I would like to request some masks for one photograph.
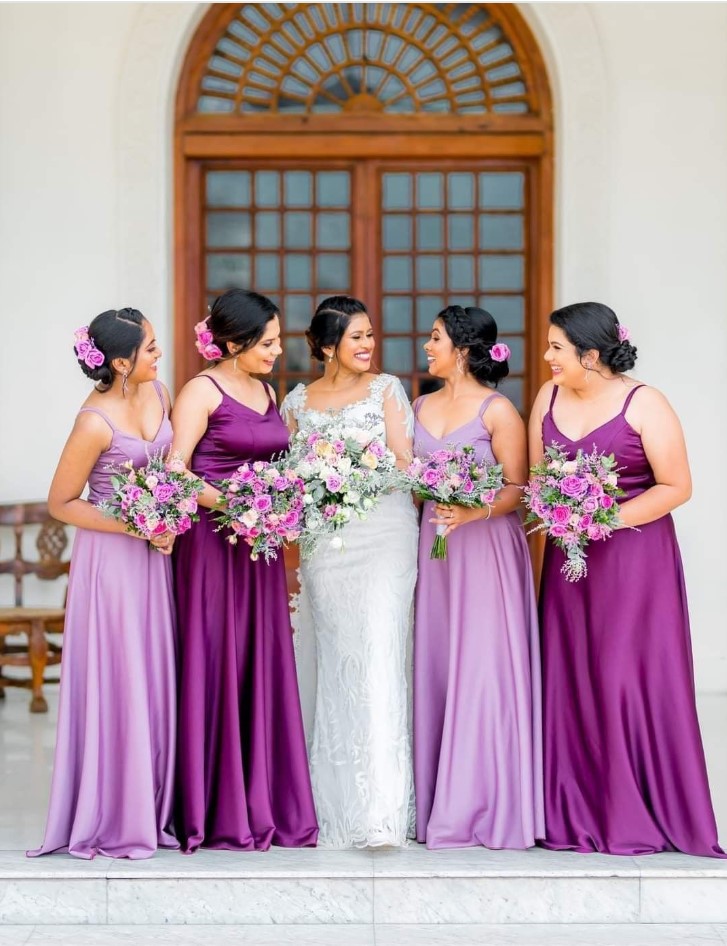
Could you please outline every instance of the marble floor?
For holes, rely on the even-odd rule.
[[[624,858],[544,852],[492,852],[480,849],[431,853],[415,845],[404,851],[282,851],[240,856],[224,852],[202,852],[188,859],[170,851],[142,863],[99,858],[87,863],[64,855],[28,861],[22,851],[40,842],[49,786],[57,702],[57,689],[50,687],[48,715],[29,715],[26,692],[8,690],[0,709],[0,946],[20,944],[78,946],[166,944],[310,946],[408,946],[412,943],[469,946],[582,944],[586,946],[644,946],[709,943],[727,944],[727,862],[676,855]],[[704,695],[699,706],[714,799],[723,845],[727,843],[727,696]]]

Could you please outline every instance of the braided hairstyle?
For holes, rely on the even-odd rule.
[[[495,386],[509,374],[509,365],[507,360],[501,361],[494,360],[491,355],[492,349],[497,343],[497,325],[492,315],[485,310],[478,307],[464,307],[452,304],[438,314],[437,319],[442,322],[455,349],[467,351],[467,366],[470,373],[483,385]]]
[[[323,348],[333,347],[336,352],[352,318],[358,315],[368,315],[367,310],[363,302],[350,296],[339,295],[326,298],[318,306],[308,329],[305,334],[312,358],[324,363],[326,358]]]
[[[593,302],[586,302],[569,305],[554,311],[550,316],[550,322],[561,329],[575,348],[580,359],[587,350],[598,350],[600,362],[615,373],[622,373],[630,370],[634,367],[637,357],[637,350],[628,339],[619,337],[619,321],[613,310],[604,304]]]
[[[98,366],[89,365],[75,352],[79,364],[84,374],[96,383],[96,387],[99,392],[105,392],[112,387],[116,372],[112,365],[112,361],[117,358],[126,358],[131,360],[132,371],[135,362],[138,349],[142,342],[144,335],[143,323],[147,320],[140,311],[129,306],[118,310],[108,310],[101,313],[94,318],[88,327],[88,333],[97,349],[104,355],[104,362]]]

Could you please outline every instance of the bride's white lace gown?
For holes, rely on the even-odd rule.
[[[383,497],[365,521],[353,520],[342,529],[343,550],[334,550],[325,540],[301,566],[301,589],[295,623],[299,682],[308,738],[312,784],[320,830],[319,845],[338,848],[405,844],[408,833],[412,837],[414,812],[409,695],[409,661],[414,587],[416,579],[418,522],[410,495],[394,492]],[[403,444],[410,448],[413,431],[412,411],[399,380],[390,375],[379,375],[372,380],[367,397],[334,412],[308,409],[304,384],[298,385],[282,403],[283,416],[304,431],[317,429],[333,420],[349,427],[363,428],[385,438],[399,456]]]

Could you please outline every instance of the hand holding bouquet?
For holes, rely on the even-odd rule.
[[[257,461],[241,465],[230,477],[215,484],[222,492],[221,507],[216,518],[221,528],[226,527],[232,531],[227,540],[234,545],[240,536],[251,548],[251,559],[255,562],[262,553],[266,562],[276,559],[278,549],[299,538],[303,520],[303,482],[292,469],[283,467],[283,463]]]
[[[197,514],[197,500],[204,487],[201,481],[189,475],[180,457],[166,457],[163,450],[149,456],[146,466],[135,468],[130,460],[112,474],[113,495],[100,503],[99,507],[104,514],[124,523],[128,532],[151,541],[167,532],[175,536],[185,532],[200,518]]]
[[[566,554],[566,560],[561,569],[568,581],[576,581],[587,575],[585,548],[589,542],[607,539],[620,524],[619,509],[616,498],[625,494],[619,487],[615,458],[597,452],[585,453],[579,449],[574,459],[569,459],[563,448],[555,443],[546,448],[542,461],[531,469],[531,478],[525,489],[524,501],[529,509],[525,523],[540,522],[532,531],[544,531]]]
[[[343,538],[334,534],[354,517],[364,520],[383,494],[400,484],[400,476],[396,468],[396,458],[383,440],[362,428],[349,428],[332,425],[323,430],[310,433],[298,432],[293,439],[289,460],[294,471],[304,482],[304,527],[301,539],[301,549],[304,555],[309,555],[324,537],[329,536],[332,548],[343,548]]]
[[[406,471],[405,476],[410,488],[419,499],[477,508],[491,507],[499,490],[503,488],[502,466],[477,462],[474,447],[468,445],[458,449],[444,449],[435,451],[425,458],[415,458]],[[437,525],[435,539],[429,558],[444,560],[447,556],[446,525]]]

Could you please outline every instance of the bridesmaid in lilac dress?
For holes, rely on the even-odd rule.
[[[216,300],[207,321],[196,326],[198,349],[213,365],[184,386],[174,410],[174,449],[179,451],[192,471],[207,483],[199,502],[210,510],[176,542],[174,564],[180,635],[179,713],[175,827],[185,852],[204,847],[237,850],[267,850],[271,844],[287,847],[315,846],[318,833],[309,774],[297,684],[284,561],[252,561],[247,544],[231,545],[217,527],[212,510],[220,494],[212,484],[231,475],[246,460],[268,460],[288,449],[288,430],[277,409],[271,387],[250,375],[270,373],[281,350],[278,313],[271,300],[250,291],[229,290]]]
[[[680,553],[670,512],[690,498],[691,482],[682,430],[673,411],[661,393],[624,375],[636,361],[636,351],[612,310],[598,303],[582,303],[559,309],[550,316],[549,347],[545,355],[554,376],[538,394],[530,421],[531,461],[539,462],[545,445],[557,442],[573,457],[579,449],[615,454],[625,495],[620,504],[624,526],[609,539],[588,546],[588,576],[572,584],[560,572],[564,554],[548,542],[543,569],[540,604],[543,643],[546,848],[629,855],[675,850],[695,855],[724,856],[718,843],[696,710],[688,611]]]
[[[444,389],[415,401],[415,455],[424,456],[443,447],[473,445],[478,458],[501,463],[509,483],[500,493],[491,511],[425,503],[419,545],[419,576],[416,593],[414,653],[414,741],[417,838],[431,848],[478,846],[525,849],[543,836],[539,645],[532,571],[523,528],[517,512],[527,471],[525,427],[510,400],[489,389],[508,373],[507,346],[497,343],[497,325],[485,310],[452,306],[439,313],[426,348],[430,374],[445,381]],[[430,550],[438,524],[447,526],[448,552],[446,561],[430,560]]]
[[[160,536],[149,543],[125,532],[123,524],[103,515],[95,506],[112,494],[109,465],[117,467],[128,460],[141,467],[148,454],[170,446],[169,396],[156,376],[160,353],[151,324],[135,309],[105,311],[77,334],[76,353],[83,372],[97,384],[79,413],[52,482],[48,502],[51,515],[77,528],[73,549],[66,612],[57,737],[49,812],[43,844],[31,856],[62,850],[87,860],[99,854],[110,857],[149,858],[160,847],[178,847],[170,831],[173,785],[175,710],[175,644],[169,536]],[[79,498],[88,480],[89,500]]]

